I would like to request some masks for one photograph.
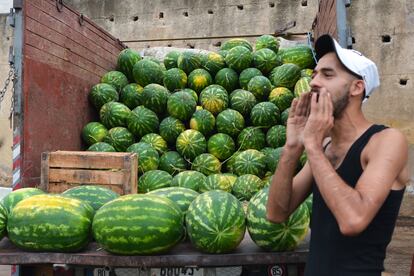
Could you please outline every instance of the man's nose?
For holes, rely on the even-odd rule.
[[[321,86],[318,75],[317,75],[313,76],[313,77],[310,83],[308,84],[312,87],[311,88],[321,87]]]

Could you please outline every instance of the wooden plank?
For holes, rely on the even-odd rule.
[[[39,188],[46,192],[47,192],[48,188],[49,180],[49,157],[50,157],[49,153],[45,152],[41,154],[41,172],[40,183]]]
[[[124,185],[124,178],[125,170],[114,171],[92,170],[70,169],[61,169],[49,168],[49,182],[74,183],[85,184],[89,184],[98,185],[96,184],[105,185],[111,184],[114,185]]]
[[[113,152],[105,153],[107,152],[94,152],[72,151],[57,151],[55,152],[51,152],[50,155],[49,166],[53,168],[62,168],[105,169],[123,169],[127,170],[131,168],[125,167],[125,159],[129,160],[136,155],[131,153]]]
[[[134,194],[138,193],[138,165],[139,167],[138,161],[138,157],[136,156],[132,158],[131,157],[130,171],[131,173],[130,178],[131,178],[129,182],[127,182],[132,184],[128,187],[125,188],[130,188],[130,190],[125,190],[125,193],[129,193]]]
[[[78,183],[68,183],[54,182],[50,182],[49,184],[48,182],[48,187],[47,189],[48,193],[61,193],[71,188],[76,187],[82,185]],[[120,185],[100,185],[106,188],[110,189],[115,192],[121,195],[125,195],[126,194],[124,191],[124,187]]]

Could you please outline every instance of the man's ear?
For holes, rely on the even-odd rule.
[[[351,96],[356,97],[360,97],[364,98],[365,97],[364,93],[365,89],[365,85],[363,80],[357,79],[352,82],[350,92]]]

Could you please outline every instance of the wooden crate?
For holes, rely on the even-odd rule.
[[[136,153],[104,152],[72,151],[56,151],[54,152],[46,152],[42,153],[41,162],[41,179],[40,188],[50,193],[60,193],[70,188],[81,185],[100,185],[108,188],[122,195],[137,193],[137,177],[138,159]]]

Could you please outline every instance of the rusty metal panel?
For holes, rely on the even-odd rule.
[[[330,34],[337,39],[338,38],[337,29],[337,0],[319,0],[319,8],[315,20],[313,27],[314,33],[314,41],[316,41],[321,35],[326,34]]]
[[[80,137],[81,129],[87,122],[98,119],[98,114],[88,102],[88,94],[91,87],[99,82],[100,78],[106,71],[113,70],[116,66],[117,54],[125,47],[118,40],[83,17],[83,21],[79,22],[80,14],[64,5],[57,8],[55,0],[29,0],[24,2],[23,12],[24,16],[23,39],[23,70],[22,107],[23,111],[22,152],[22,187],[38,185],[40,180],[40,173],[41,153],[46,151],[65,150],[80,150],[85,149]]]

